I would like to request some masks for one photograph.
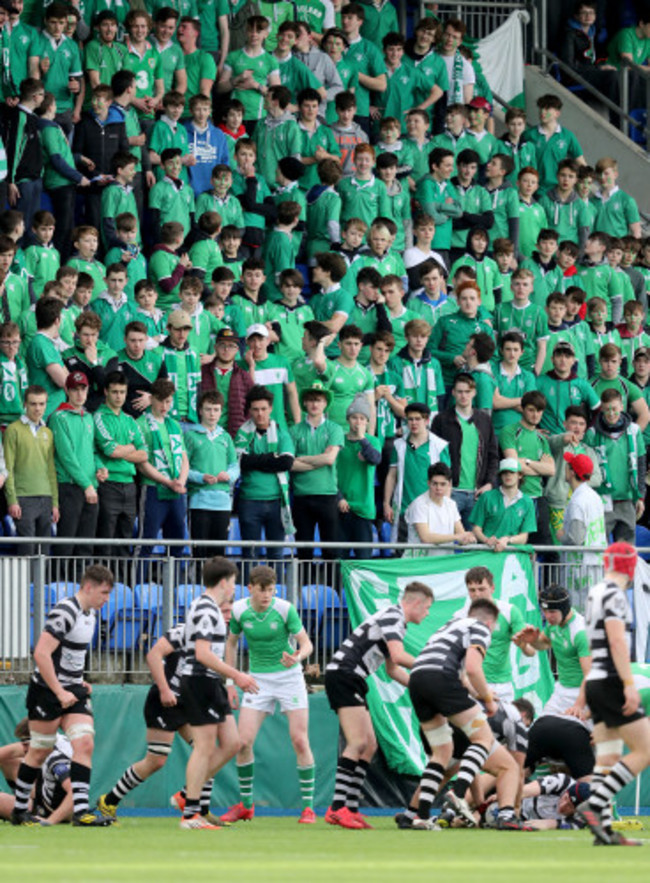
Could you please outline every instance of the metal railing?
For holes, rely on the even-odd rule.
[[[99,555],[96,542],[77,540],[78,545],[90,547],[88,557],[66,558],[56,556],[57,545],[70,541],[53,539],[41,544],[34,557],[2,554],[10,545],[19,546],[34,540],[0,539],[0,683],[24,683],[32,668],[32,652],[50,608],[61,599],[76,592],[83,571],[89,563],[104,563],[113,570],[116,584],[109,603],[98,613],[98,627],[87,658],[88,679],[107,682],[148,681],[146,654],[160,636],[175,623],[183,621],[193,599],[202,592],[201,577],[202,560],[183,555],[184,541],[166,541],[162,554],[149,557],[123,556],[124,542],[104,540]],[[276,569],[278,593],[294,604],[315,647],[310,662],[319,664],[321,672],[349,631],[348,609],[340,569],[341,545],[329,543],[269,543],[267,548],[276,548],[282,557],[271,562],[263,551],[265,544],[240,541],[226,550],[242,570],[235,598],[245,596],[248,570],[257,563],[268,563]],[[564,552],[576,553],[575,547],[538,547],[537,585],[558,582],[572,588],[573,600],[579,608],[583,605],[588,585],[601,577],[592,569],[566,562]],[[354,549],[355,558],[369,559],[423,551],[423,547],[404,544],[358,544]],[[559,553],[560,563],[543,563],[544,553]],[[242,640],[239,663],[246,668],[247,652]],[[452,545],[447,551],[462,553],[463,549]],[[327,553],[338,556],[332,561],[326,557]],[[470,546],[467,552],[486,547]]]
[[[536,47],[536,53],[542,70],[550,75],[550,68],[555,66],[575,83],[579,85],[594,98],[610,111],[617,115],[621,121],[621,131],[629,138],[632,130],[642,131],[647,139],[650,134],[650,127],[648,123],[650,116],[650,72],[623,59],[618,72],[620,103],[616,103],[590,83],[574,69],[561,60],[556,54],[543,47]],[[630,114],[631,110],[640,109],[637,102],[633,101],[631,97],[635,78],[639,78],[643,82],[644,100],[643,106],[646,112],[646,120],[645,124],[639,119]]]
[[[512,13],[518,10],[525,10],[530,18],[530,24],[523,29],[524,37],[524,56],[527,61],[531,61],[531,55],[533,48],[539,45],[539,22],[538,5],[533,2],[503,2],[487,0],[479,0],[475,3],[470,0],[456,0],[456,2],[438,4],[436,15],[443,22],[449,18],[457,18],[462,20],[467,27],[467,32],[469,37],[479,40],[489,35],[504,23]],[[419,18],[424,17],[424,3],[421,1]]]

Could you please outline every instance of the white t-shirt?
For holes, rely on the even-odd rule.
[[[563,541],[567,544],[585,546],[605,546],[607,542],[605,527],[604,507],[601,496],[584,482],[576,488],[569,501],[564,513],[563,527],[565,534]],[[602,556],[594,552],[582,552],[577,557],[571,553],[567,553],[567,560],[574,562],[579,559],[584,565],[602,565]]]
[[[408,543],[415,543],[421,542],[414,524],[425,524],[430,532],[453,535],[456,522],[461,520],[456,503],[450,497],[445,497],[440,505],[431,500],[429,493],[425,492],[414,499],[406,510],[405,517],[408,527]],[[449,550],[445,549],[433,551],[436,547],[431,547],[432,551],[427,554],[449,554]]]

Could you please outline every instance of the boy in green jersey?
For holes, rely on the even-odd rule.
[[[534,505],[529,496],[520,490],[520,466],[515,458],[503,458],[499,465],[500,488],[487,491],[479,497],[469,516],[469,521],[478,542],[487,544],[496,552],[501,552],[511,545],[525,544],[528,540],[528,534],[534,532],[536,525]]]
[[[60,265],[60,254],[53,244],[53,239],[56,222],[53,213],[41,210],[34,213],[32,231],[34,235],[35,243],[27,248],[25,252],[25,268],[33,280],[33,290],[40,297],[46,282],[54,280],[57,271]]]
[[[406,128],[407,134],[406,143],[410,150],[412,170],[408,178],[410,192],[413,191],[419,182],[428,173],[428,157],[434,146],[432,141],[428,137],[430,122],[427,112],[416,108],[409,111],[406,117]]]
[[[232,171],[227,165],[217,164],[212,170],[211,177],[212,189],[200,194],[196,199],[196,216],[200,218],[205,211],[214,211],[220,215],[223,227],[233,225],[240,228],[244,228],[244,217],[240,201],[231,193],[231,189],[233,180]]]
[[[428,158],[430,174],[419,180],[416,191],[416,198],[425,212],[433,218],[435,225],[435,235],[431,245],[441,256],[448,267],[449,264],[449,253],[452,239],[453,219],[462,217],[460,195],[450,180],[453,172],[454,158],[452,151],[444,148],[433,148]]]
[[[370,355],[368,367],[375,379],[375,400],[377,412],[377,437],[382,445],[382,463],[378,471],[378,492],[376,496],[381,507],[384,485],[389,462],[390,452],[394,443],[398,419],[403,419],[405,414],[404,409],[407,401],[400,374],[389,360],[394,349],[394,337],[389,331],[379,331],[370,335],[369,341]]]
[[[390,204],[385,184],[376,178],[372,172],[375,159],[375,150],[370,144],[358,144],[353,151],[355,172],[353,176],[341,180],[338,185],[338,190],[342,200],[341,211],[341,222],[345,221],[351,218],[361,218],[369,227],[377,216],[390,216]]]
[[[139,233],[137,219],[135,215],[130,212],[122,212],[115,217],[116,237],[119,244],[115,245],[106,252],[105,258],[107,266],[120,261],[125,267],[127,274],[127,283],[125,289],[128,297],[133,299],[136,285],[147,277],[147,262],[137,242]]]
[[[284,357],[268,352],[270,340],[268,327],[260,323],[255,323],[247,328],[246,341],[248,347],[240,367],[247,368],[254,383],[269,390],[274,396],[272,415],[279,428],[283,430],[287,428],[287,414],[293,424],[300,423],[301,414],[295,382],[290,364]]]
[[[476,282],[466,282],[460,286],[458,294],[458,312],[443,315],[434,326],[429,345],[429,350],[441,364],[445,385],[448,389],[452,384],[455,375],[464,365],[464,350],[472,335],[482,331],[494,337],[494,332],[490,323],[479,318],[480,292]]]
[[[535,167],[536,159],[534,147],[531,143],[526,142],[522,137],[526,128],[526,113],[523,108],[511,107],[506,112],[505,120],[507,131],[500,139],[498,152],[508,155],[513,161],[513,168],[508,177],[514,183],[521,168],[528,166]]]
[[[126,50],[123,67],[135,74],[135,93],[131,102],[147,129],[151,128],[154,112],[160,105],[165,89],[161,56],[147,38],[152,29],[153,23],[148,13],[141,9],[133,9],[126,15],[125,26],[128,36],[125,41]]]
[[[164,93],[174,89],[184,94],[187,90],[187,76],[185,68],[185,60],[183,52],[177,41],[173,40],[180,14],[177,10],[170,7],[163,7],[155,12],[151,42],[159,58],[164,88]]]
[[[305,171],[300,180],[300,186],[305,192],[318,182],[317,169],[317,162],[322,159],[340,159],[340,151],[335,137],[330,127],[319,121],[320,96],[317,90],[309,87],[300,91],[297,97],[298,109],[298,127],[300,135],[299,146],[300,159],[306,167]]]
[[[293,233],[299,222],[302,206],[297,202],[291,200],[280,203],[277,210],[277,219],[276,224],[266,237],[262,250],[262,255],[264,259],[266,280],[264,294],[266,300],[273,302],[279,301],[282,295],[278,285],[280,273],[285,269],[290,269],[295,267],[297,255]]]
[[[477,283],[481,291],[481,304],[489,313],[493,313],[497,304],[501,302],[501,290],[499,284],[498,264],[486,254],[489,247],[489,234],[482,226],[473,226],[466,235],[466,251],[452,265],[450,269],[450,276],[453,277],[459,267],[470,267],[475,270]]]
[[[553,370],[537,377],[537,388],[546,398],[546,407],[540,424],[541,428],[552,434],[562,433],[564,428],[564,417],[567,407],[574,405],[583,405],[590,413],[598,408],[599,398],[587,381],[576,377],[574,367],[576,359],[574,345],[568,341],[559,341],[554,347],[552,355]]]
[[[347,409],[354,398],[363,395],[368,401],[368,422],[374,436],[376,424],[376,414],[374,392],[374,379],[368,369],[360,364],[358,359],[362,344],[363,335],[361,329],[353,325],[345,325],[340,332],[340,356],[331,363],[331,376],[328,382],[328,388],[332,394],[332,402],[329,408],[329,418],[345,429],[347,417]]]
[[[357,394],[346,409],[346,418],[349,426],[344,443],[337,460],[337,473],[340,496],[339,504],[341,540],[346,544],[353,544],[357,542],[372,543],[372,526],[376,516],[374,490],[376,469],[381,461],[381,446],[376,436],[368,434],[368,425],[374,412],[365,394]],[[341,549],[341,557],[351,558],[353,548]],[[368,553],[359,550],[356,557],[363,557]]]
[[[104,474],[95,468],[94,433],[94,423],[92,417],[85,407],[89,389],[88,378],[83,371],[73,371],[68,375],[65,385],[67,401],[52,414],[48,422],[54,444],[54,460],[59,486],[59,500],[60,516],[57,526],[57,537],[95,538],[98,518],[98,501],[97,490],[99,479]],[[71,542],[55,550],[60,556],[84,555],[84,547],[75,547]]]
[[[242,101],[245,121],[256,121],[265,118],[264,96],[268,87],[280,85],[280,77],[277,60],[264,49],[264,42],[269,34],[269,20],[262,15],[252,15],[246,20],[246,47],[229,52],[218,82],[218,92],[232,92],[232,98]]]
[[[100,335],[101,341],[115,351],[120,350],[124,335],[124,331],[128,323],[135,318],[135,306],[128,298],[125,291],[126,281],[126,271],[122,263],[117,263],[107,268],[106,283],[106,289],[93,303],[93,309],[100,318],[102,323]]]
[[[427,348],[431,332],[431,325],[422,318],[411,318],[404,327],[405,344],[391,358],[389,368],[400,377],[402,390],[407,404],[414,402],[422,402],[428,406],[431,414],[437,413],[444,405],[445,392],[441,369],[439,361],[431,355]]]
[[[126,50],[123,44],[116,41],[118,30],[118,22],[115,11],[108,9],[103,9],[95,18],[94,24],[96,29],[97,37],[86,44],[84,52],[84,68],[88,77],[89,93],[93,91],[101,84],[109,85],[114,74],[123,67],[124,57]],[[86,106],[90,107],[90,93],[86,98]]]
[[[207,211],[198,216],[196,237],[189,251],[189,256],[192,266],[192,275],[199,279],[206,287],[215,269],[223,265],[223,259],[217,240],[222,227],[221,215],[214,211]]]
[[[100,317],[94,313],[89,311],[80,313],[74,324],[75,337],[73,346],[63,351],[63,360],[68,371],[76,374],[81,373],[87,378],[88,388],[84,403],[85,407],[92,414],[104,400],[104,380],[107,375],[118,368],[118,360],[116,352],[99,339],[102,323]]]
[[[178,148],[181,152],[181,164],[180,179],[185,183],[189,183],[187,166],[196,164],[196,157],[190,152],[186,128],[179,122],[184,108],[185,96],[180,92],[173,90],[165,93],[162,100],[163,114],[154,124],[151,130],[149,138],[149,156],[156,175],[156,181],[160,181],[164,177],[165,171],[162,166],[161,155],[166,148]]]
[[[28,386],[28,380],[26,366],[18,351],[21,343],[19,326],[15,322],[7,321],[0,325],[0,429],[4,430],[7,425],[15,420],[19,419],[23,411],[24,394]]]
[[[534,146],[536,154],[535,168],[539,171],[539,187],[542,192],[546,192],[555,183],[558,163],[566,157],[575,159],[582,166],[585,162],[582,149],[574,133],[560,125],[559,121],[563,105],[561,100],[557,95],[547,94],[538,97],[539,127],[530,127],[525,134],[525,140]]]
[[[143,279],[136,284],[133,299],[137,307],[134,311],[132,322],[142,323],[146,330],[147,335],[146,350],[156,349],[166,337],[166,320],[164,312],[156,306],[158,298],[156,287],[147,279]]]
[[[179,257],[177,253],[184,241],[185,233],[183,225],[179,222],[173,221],[167,221],[161,228],[159,244],[154,247],[149,264],[149,278],[153,283],[158,294],[158,306],[165,312],[169,311],[178,300],[180,288],[180,283],[190,265],[189,255],[185,252]]]
[[[253,799],[254,763],[253,746],[266,715],[274,714],[277,704],[287,717],[290,738],[296,755],[302,804],[302,812],[298,823],[313,823],[317,820],[313,808],[315,777],[314,758],[310,748],[308,730],[308,697],[301,663],[311,655],[313,646],[294,605],[276,595],[276,572],[269,566],[257,566],[250,571],[247,597],[235,601],[230,622],[230,632],[226,641],[225,662],[230,665],[235,662],[237,645],[241,636],[245,634],[250,656],[250,671],[259,688],[258,692],[243,694],[238,722],[240,749],[236,761],[241,801],[221,816],[221,821],[230,823],[253,818],[255,809]],[[239,701],[234,686],[228,687],[230,701],[236,707]]]
[[[64,385],[68,372],[64,365],[60,352],[55,343],[59,335],[63,302],[57,297],[45,297],[36,302],[34,313],[37,332],[27,347],[26,364],[30,384],[42,386],[47,394],[45,419],[65,400]]]
[[[380,286],[380,290],[385,302],[385,309],[391,332],[395,340],[395,345],[401,350],[406,344],[405,328],[410,321],[417,318],[418,314],[407,308],[404,303],[405,295],[405,289],[403,278],[395,274],[388,274],[383,276]]]
[[[316,253],[329,251],[335,243],[339,242],[341,238],[340,216],[341,212],[341,198],[335,187],[342,178],[342,166],[337,160],[323,159],[318,162],[317,171],[320,183],[312,187],[308,192],[306,197],[307,207],[307,233],[306,240],[307,256],[311,264]]]
[[[624,410],[635,419],[641,430],[645,430],[650,419],[647,405],[641,391],[636,384],[625,377],[625,373],[621,377],[622,359],[621,349],[614,344],[609,343],[600,348],[598,355],[599,372],[591,379],[590,384],[599,397],[605,389],[617,389],[620,393],[623,400]]]
[[[155,242],[161,242],[160,234],[162,226],[170,220],[183,224],[184,237],[188,234],[194,222],[195,204],[194,193],[190,185],[184,182],[181,177],[182,163],[182,154],[179,148],[165,148],[160,157],[164,172],[164,177],[155,184],[150,193],[149,205],[152,217]]]
[[[495,136],[487,130],[486,125],[492,111],[492,106],[486,98],[476,95],[468,104],[469,125],[465,131],[465,139],[469,148],[477,152],[479,156],[479,179],[482,180],[485,167],[491,156],[498,152],[500,145]]]
[[[641,347],[646,348],[650,346],[650,336],[645,330],[645,319],[646,313],[642,304],[636,301],[628,301],[625,305],[623,311],[623,322],[617,326],[621,339],[620,344],[623,356],[623,373],[630,373],[635,352]]]
[[[389,217],[395,224],[397,231],[392,244],[394,250],[402,254],[405,248],[413,246],[413,234],[411,213],[410,196],[406,179],[400,181],[397,177],[398,165],[398,158],[394,153],[388,152],[379,154],[376,164],[377,177],[385,184],[391,210]]]
[[[431,149],[438,147],[446,148],[452,151],[455,157],[465,149],[474,149],[466,134],[466,129],[468,122],[468,109],[466,105],[458,103],[454,103],[447,106],[445,113],[445,123],[443,131],[431,138]]]
[[[397,225],[389,217],[378,217],[372,222],[368,235],[368,251],[362,255],[353,263],[348,274],[350,281],[355,278],[358,272],[365,267],[374,267],[382,276],[393,275],[399,276],[405,286],[408,279],[401,255],[391,247],[397,232]]]
[[[557,263],[555,256],[558,250],[558,233],[550,228],[543,228],[537,237],[535,248],[530,256],[521,261],[520,266],[531,271],[534,277],[533,290],[531,301],[535,304],[542,307],[546,305],[548,295],[561,289],[562,272]]]
[[[179,291],[180,301],[175,307],[190,316],[192,328],[188,337],[188,342],[190,346],[199,356],[202,365],[212,360],[213,356],[212,346],[213,342],[214,319],[211,313],[207,311],[201,302],[201,298],[203,291],[203,286],[200,280],[193,276],[186,276],[181,282]]]
[[[31,305],[28,285],[26,276],[18,275],[11,270],[15,258],[17,247],[13,239],[5,234],[0,234],[0,276],[2,283],[0,298],[0,314],[5,322],[10,320],[18,321]]]
[[[464,364],[463,371],[473,377],[476,387],[476,395],[473,403],[475,408],[487,411],[491,416],[492,410],[494,393],[496,386],[491,363],[496,349],[496,344],[492,335],[482,331],[472,335],[467,343],[463,352]]]
[[[336,459],[344,443],[343,429],[324,415],[331,399],[331,394],[320,381],[314,381],[314,385],[303,390],[301,398],[301,405],[306,414],[302,421],[290,429],[296,455],[292,469],[293,511],[297,542],[313,542],[316,527],[322,542],[336,542],[338,538],[338,492],[336,476]],[[322,549],[323,560],[331,561],[338,558],[337,549]],[[309,549],[299,549],[298,556],[305,561],[314,554]],[[328,585],[335,574],[329,565],[326,569],[326,578]]]
[[[264,98],[264,105],[267,112],[265,117],[256,128],[253,134],[253,141],[257,149],[257,168],[269,187],[275,184],[277,163],[285,157],[296,157],[300,155],[302,138],[300,130],[295,118],[289,113],[288,108],[291,101],[291,94],[285,85],[277,85],[269,88]]]
[[[533,199],[539,187],[539,173],[533,167],[523,167],[517,177],[517,188],[519,199],[519,238],[518,242],[519,254],[526,258],[530,258],[537,242],[541,230],[545,228],[547,223],[546,213],[544,208]]]
[[[345,60],[351,62],[356,68],[358,79],[358,85],[355,90],[358,106],[358,121],[367,132],[369,131],[370,103],[370,92],[384,92],[387,86],[386,69],[382,54],[378,46],[360,34],[365,18],[365,6],[358,3],[347,3],[341,9],[341,26],[349,45],[345,54]]]
[[[512,300],[512,292],[511,288],[512,274],[516,267],[516,263],[514,257],[514,245],[510,240],[502,237],[493,241],[493,253],[498,269],[498,280],[501,290],[500,303],[506,303]]]
[[[271,194],[271,190],[265,179],[256,171],[256,159],[257,147],[251,139],[240,139],[235,146],[236,167],[233,172],[233,180],[232,193],[243,200],[247,205],[243,218],[245,227],[244,240],[244,245],[254,252],[264,242],[267,208],[262,205]]]
[[[506,427],[517,423],[520,419],[522,395],[536,388],[536,379],[533,373],[520,367],[519,363],[524,350],[524,336],[516,330],[506,331],[500,338],[499,347],[501,355],[501,361],[497,363],[494,372],[494,377],[496,385],[493,396],[493,413],[492,417],[494,429],[497,434]]]
[[[105,247],[109,248],[120,244],[115,225],[117,217],[121,214],[127,212],[133,214],[137,221],[139,215],[137,202],[133,190],[133,183],[137,173],[138,158],[132,153],[117,152],[112,159],[112,165],[114,180],[103,189],[101,201],[101,228],[102,240]],[[140,245],[141,241],[139,223],[137,223],[137,236],[135,241]]]
[[[314,316],[311,307],[301,298],[301,293],[304,286],[304,280],[299,270],[289,268],[282,271],[279,275],[279,287],[281,299],[274,303],[268,304],[266,311],[267,321],[271,323],[275,331],[279,329],[281,333],[280,340],[275,344],[274,349],[277,354],[285,358],[291,364],[303,355],[302,342],[305,323],[313,320]]]
[[[586,324],[591,338],[594,353],[600,350],[600,347],[607,343],[614,343],[622,349],[620,332],[614,327],[612,322],[607,320],[608,306],[606,300],[598,296],[590,298],[587,302]]]
[[[588,302],[595,296],[599,296],[605,300],[607,307],[607,318],[613,320],[615,324],[622,319],[623,299],[622,293],[616,284],[613,271],[605,257],[609,244],[609,237],[602,232],[594,231],[588,236],[585,248],[585,255],[578,267],[578,283],[586,290]],[[616,312],[613,310],[616,304]]]
[[[80,119],[84,98],[85,90],[81,57],[77,43],[64,35],[67,18],[67,8],[63,3],[55,2],[48,6],[44,18],[45,27],[41,35],[41,44],[39,52],[43,83],[46,90],[52,93],[58,106],[57,120],[68,134],[71,130],[73,122]]]
[[[557,184],[539,198],[539,202],[545,210],[549,227],[557,232],[559,240],[575,242],[583,250],[587,236],[590,231],[590,219],[584,203],[579,197],[575,189],[579,166],[576,160],[567,157],[558,164],[557,179]]]
[[[495,314],[494,325],[498,341],[501,341],[504,333],[511,330],[519,331],[524,340],[524,350],[521,361],[522,368],[531,369],[539,376],[545,360],[549,332],[545,314],[543,308],[532,303],[530,299],[533,289],[533,275],[530,270],[522,268],[515,271],[512,275],[511,289],[513,294],[512,300],[497,307]]]
[[[175,390],[171,416],[183,424],[198,422],[197,405],[198,388],[201,381],[201,364],[199,355],[189,344],[188,338],[192,328],[192,320],[183,310],[175,309],[169,314],[167,324],[168,336],[162,345],[163,364],[167,367],[168,378],[174,382]]]
[[[456,156],[457,173],[452,182],[458,191],[463,213],[460,218],[455,219],[453,226],[452,241],[452,259],[457,259],[465,251],[467,244],[467,231],[472,228],[480,227],[487,231],[494,223],[491,201],[485,188],[476,182],[476,177],[479,167],[480,156],[476,150],[465,148]]]
[[[599,399],[601,408],[592,427],[585,436],[585,441],[595,449],[604,480],[598,490],[603,499],[607,534],[612,534],[615,540],[634,541],[637,520],[643,515],[646,488],[645,477],[646,451],[640,428],[625,412],[622,394],[617,388],[604,389]]]
[[[106,269],[103,263],[96,258],[99,245],[98,231],[93,226],[81,225],[72,231],[72,243],[74,247],[73,256],[68,260],[67,265],[80,272],[90,275],[93,281],[93,289],[92,300],[98,297],[101,292],[105,290],[105,283]]]
[[[512,174],[514,167],[514,162],[511,156],[501,153],[493,155],[486,167],[486,187],[490,200],[494,218],[494,222],[489,231],[492,244],[498,238],[508,238],[513,244],[516,254],[519,254],[519,202],[518,193],[512,182],[506,179]]]
[[[605,157],[597,161],[595,169],[599,187],[594,201],[596,209],[596,215],[593,225],[593,230],[603,232],[610,236],[619,238],[628,235],[641,239],[641,223],[637,204],[634,198],[620,189],[617,184],[618,174],[618,163],[612,157]]]

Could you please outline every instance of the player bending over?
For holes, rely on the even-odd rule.
[[[330,705],[337,715],[347,744],[338,760],[333,801],[324,818],[330,824],[357,829],[371,827],[358,811],[360,793],[369,765],[377,746],[372,723],[366,700],[368,689],[367,680],[385,661],[387,674],[406,687],[409,681],[408,669],[414,664],[414,658],[404,650],[403,643],[408,623],[420,624],[427,615],[433,601],[433,593],[429,586],[418,581],[407,584],[400,602],[378,611],[358,626],[346,639],[334,655],[326,670],[325,685]]]

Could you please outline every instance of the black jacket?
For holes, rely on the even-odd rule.
[[[475,426],[479,437],[477,458],[476,489],[488,483],[496,488],[499,460],[499,452],[497,439],[493,427],[491,417],[487,412],[475,409],[470,420]],[[434,433],[448,442],[451,461],[452,479],[452,486],[457,487],[460,474],[462,435],[462,429],[455,409],[448,409],[437,414],[433,419],[431,428]]]
[[[84,113],[80,122],[75,127],[73,145],[73,153],[81,154],[94,162],[95,168],[91,170],[81,164],[85,174],[90,178],[100,174],[113,174],[112,162],[113,156],[118,152],[129,152],[129,144],[125,124],[116,112],[112,120],[110,110],[107,122],[103,126],[91,111]]]
[[[7,182],[17,184],[21,181],[28,180],[35,181],[41,177],[43,169],[43,156],[41,144],[39,118],[32,113],[28,113],[17,106],[13,107],[2,105],[0,124],[2,139],[5,145],[8,171]]]

